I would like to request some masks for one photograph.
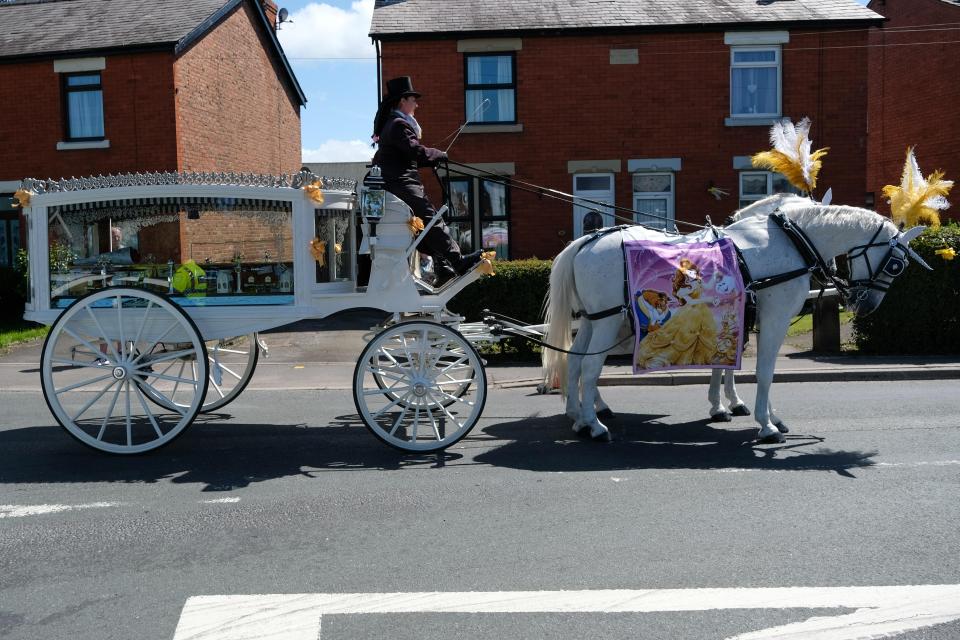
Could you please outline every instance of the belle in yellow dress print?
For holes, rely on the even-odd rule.
[[[713,296],[705,295],[704,283],[697,265],[687,258],[680,258],[678,269],[673,279],[673,293],[681,305],[658,331],[649,333],[639,344],[636,355],[636,366],[644,369],[674,366],[712,364],[717,350],[718,330],[714,316],[709,306],[717,301]]]

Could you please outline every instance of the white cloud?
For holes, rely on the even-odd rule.
[[[312,149],[302,148],[302,162],[346,162],[369,161],[372,157],[375,150],[368,143],[361,140],[335,140],[331,139],[324,142],[317,148]]]
[[[316,58],[375,58],[375,50],[368,35],[371,24],[374,0],[355,0],[347,10],[329,4],[314,2],[291,14],[292,23],[284,23],[278,33],[282,45],[287,56],[292,60]]]

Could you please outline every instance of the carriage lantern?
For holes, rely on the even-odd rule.
[[[385,206],[385,192],[384,188],[385,182],[381,175],[380,167],[376,165],[371,165],[370,170],[364,178],[361,193],[361,212],[364,218],[369,222],[376,223],[382,218]]]

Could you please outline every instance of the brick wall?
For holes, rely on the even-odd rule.
[[[108,149],[57,150],[57,143],[64,140],[60,75],[54,72],[53,60],[0,65],[0,100],[4,113],[0,123],[0,142],[3,148],[0,166],[0,180],[18,180],[27,177],[46,178],[142,171],[176,170],[177,166],[173,93],[172,53],[142,53],[107,56],[105,69],[101,72],[105,135],[110,142]]]
[[[956,80],[956,68],[960,55],[960,5],[939,0],[874,0],[868,7],[890,19],[883,28],[873,29],[871,34],[869,156],[867,176],[868,190],[877,192],[878,211],[889,213],[889,207],[879,194],[885,184],[899,184],[906,148],[913,145],[922,172],[927,175],[938,169],[944,170],[947,178],[960,184],[960,137],[956,134],[960,126],[960,85]],[[952,206],[940,218],[960,219],[960,188],[955,187],[949,197]]]
[[[676,174],[676,219],[702,223],[707,213],[717,224],[737,208],[738,172],[733,169],[733,157],[749,155],[768,148],[769,126],[726,127],[723,119],[729,115],[729,50],[721,32],[579,36],[523,37],[522,50],[517,52],[517,114],[523,133],[463,134],[449,154],[459,162],[515,162],[518,179],[565,191],[573,189],[567,161],[621,159],[622,171],[615,176],[616,205],[632,207],[632,179],[626,168],[628,159],[680,157],[683,169]],[[807,115],[814,120],[812,135],[816,147],[830,146],[818,184],[817,196],[832,186],[836,203],[864,204],[866,151],[867,33],[863,30],[837,31],[792,31],[790,43],[783,45],[783,114],[797,120]],[[463,58],[454,39],[427,42],[382,42],[383,78],[412,75],[415,88],[424,94],[417,116],[424,127],[424,144],[438,146],[464,119]],[[552,257],[573,237],[572,206],[515,190],[511,193],[512,256]],[[610,65],[609,49],[638,49],[639,65]],[[706,192],[711,182],[732,194],[718,201]]]
[[[296,172],[300,167],[301,159],[299,106],[281,78],[282,72],[271,60],[265,36],[256,25],[259,18],[247,3],[243,3],[203,38],[177,59],[175,66],[179,165],[182,170],[199,171],[236,171],[275,174]]]

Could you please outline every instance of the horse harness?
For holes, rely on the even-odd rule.
[[[780,274],[754,279],[739,247],[734,246],[747,300],[745,312],[745,323],[748,329],[752,328],[756,314],[756,292],[808,274],[817,274],[822,283],[830,282],[845,300],[849,301],[852,292],[856,291],[856,300],[864,300],[870,289],[886,292],[889,288],[893,278],[903,273],[908,263],[908,253],[899,243],[900,231],[887,242],[875,242],[884,227],[883,221],[867,244],[855,246],[845,254],[848,263],[857,258],[864,258],[868,272],[868,278],[846,281],[837,276],[835,269],[822,256],[805,232],[782,212],[778,210],[769,216],[784,232],[791,241],[805,263],[803,267]],[[630,297],[625,248],[625,244],[621,239],[621,248],[624,253],[624,303],[589,314],[585,310],[575,313],[575,317],[584,317],[590,320],[596,320],[620,314],[630,318],[633,313]],[[596,230],[590,238],[579,247],[578,252],[606,235],[616,232],[622,233],[628,224]],[[867,253],[871,247],[889,246],[887,253],[874,270]],[[878,280],[882,275],[890,276],[890,281]],[[825,283],[821,288],[820,295],[824,293]],[[630,322],[631,331],[634,323]]]

